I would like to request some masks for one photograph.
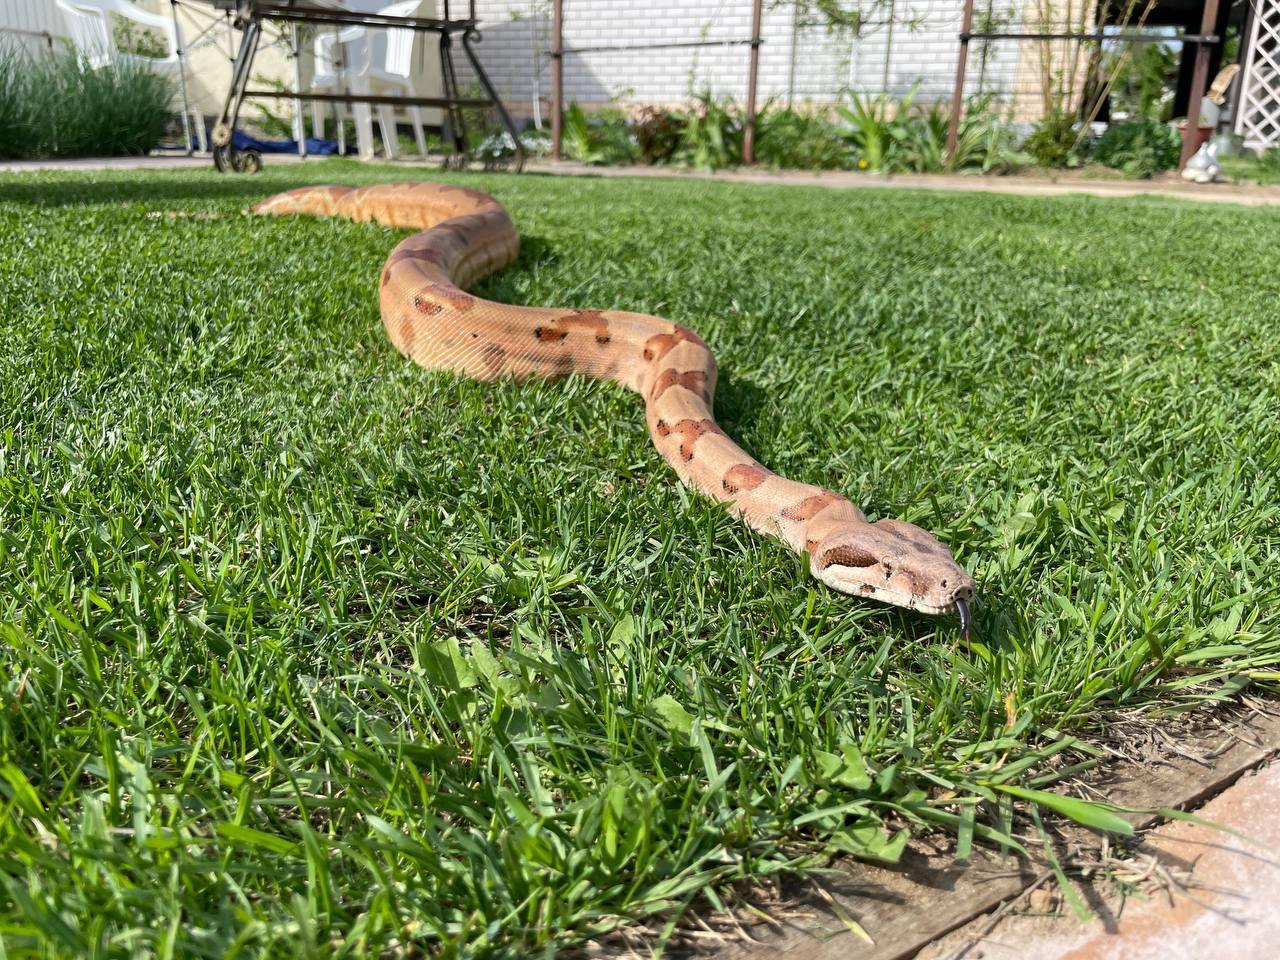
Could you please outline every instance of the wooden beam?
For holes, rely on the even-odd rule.
[[[947,137],[946,153],[948,164],[954,159],[958,138],[958,130],[963,109],[963,92],[967,63],[968,49],[973,23],[974,0],[965,0],[958,58]]]
[[[551,76],[552,92],[551,96],[552,130],[552,161],[562,160],[563,71],[563,0],[553,0],[552,34],[551,43],[552,72]]]
[[[743,146],[743,162],[748,165],[754,162],[756,134],[756,111],[759,61],[759,52],[761,41],[762,0],[753,0],[752,21],[746,107],[746,123]]]
[[[1208,65],[1212,44],[1200,41],[1196,46],[1194,64],[1189,99],[1187,107],[1187,123],[1184,131],[1179,170],[1183,169],[1197,150],[1196,141],[1198,135],[1201,104],[1206,92]],[[1215,27],[1219,8],[1219,0],[1206,0],[1203,11],[1200,31],[1202,35],[1211,35]]]

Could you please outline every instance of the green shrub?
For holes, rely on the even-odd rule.
[[[28,84],[21,71],[19,59],[11,54],[0,52],[0,157],[19,157],[18,147],[26,138],[26,132],[33,123],[27,89]]]
[[[1257,157],[1257,164],[1262,172],[1273,175],[1280,175],[1280,147],[1274,147],[1259,153]]]
[[[1015,132],[1011,126],[992,111],[992,96],[987,95],[970,101],[959,125],[955,154],[950,160],[948,169],[978,169],[983,173],[1006,173],[1031,164],[1032,156],[1017,149]]]
[[[1110,125],[1098,141],[1093,152],[1093,157],[1097,162],[1122,171],[1132,177],[1149,177],[1156,173],[1177,167],[1181,151],[1181,141],[1177,131],[1168,125],[1151,118],[1143,117]]]
[[[1103,75],[1113,75],[1110,97],[1112,110],[1155,119],[1167,119],[1172,110],[1174,85],[1178,67],[1179,54],[1176,48],[1158,43],[1149,43],[1118,50],[1108,56],[1103,65]]]
[[[952,168],[948,161],[946,145],[950,119],[949,111],[940,103],[936,103],[926,111],[911,115],[900,111],[894,129],[900,148],[898,152],[905,168],[918,173],[940,172]]]
[[[986,172],[1010,170],[1033,161],[1016,150],[1011,127],[992,112],[990,96],[973,100],[960,124],[955,158],[948,158],[946,145],[950,111],[940,102],[925,110],[914,108],[915,89],[898,100],[883,94],[873,97],[850,93],[851,104],[834,108],[840,123],[824,113],[765,105],[757,115],[755,160],[774,169],[867,169],[886,172],[900,171],[935,172],[966,168]],[[579,162],[604,165],[642,161],[650,164],[674,162],[712,171],[741,164],[745,115],[728,99],[716,98],[708,90],[696,98],[684,112],[646,106],[630,119],[615,108],[588,114],[576,103],[567,110],[562,130],[564,155]]]
[[[1031,133],[1022,144],[1022,150],[1031,156],[1035,162],[1044,166],[1058,168],[1080,166],[1084,156],[1083,146],[1076,128],[1076,119],[1073,114],[1066,112],[1055,112],[1039,121]]]
[[[588,117],[579,105],[574,102],[565,113],[562,129],[562,147],[566,156],[581,163],[598,165],[633,163],[639,156],[639,151],[628,129],[625,116],[618,110],[600,111]]]
[[[992,97],[976,98],[969,103],[958,128],[956,150],[951,157],[946,148],[951,113],[944,103],[936,102],[927,109],[915,108],[915,88],[897,101],[884,94],[872,98],[851,93],[851,106],[837,108],[847,124],[844,135],[856,150],[859,168],[885,172],[907,171],[929,173],[975,168],[985,172],[1002,172],[1029,164],[1030,158],[1016,150],[1012,128],[992,111]]]
[[[643,107],[631,121],[630,128],[642,160],[649,165],[670,161],[678,149],[687,119],[681,113],[654,107]]]
[[[127,60],[94,70],[74,54],[64,53],[37,59],[0,52],[0,156],[11,158],[97,156],[143,154],[156,145],[165,131],[173,90],[170,80]]]
[[[113,13],[110,18],[114,43],[118,51],[133,55],[160,59],[169,56],[169,49],[164,34],[159,30]]]
[[[902,127],[898,120],[909,112],[915,93],[914,89],[896,104],[888,95],[883,93],[875,97],[860,95],[856,92],[850,91],[850,106],[837,106],[837,112],[845,122],[844,137],[852,146],[856,154],[858,168],[879,172],[886,172],[901,168]]]
[[[729,99],[717,99],[708,90],[696,98],[687,113],[680,141],[673,159],[704,170],[716,170],[738,165],[741,161],[743,127],[740,116]]]
[[[773,108],[767,103],[757,116],[755,160],[774,169],[785,168],[815,170],[842,169],[852,166],[853,159],[849,144],[841,137],[836,127],[824,115],[797,111],[790,108]]]

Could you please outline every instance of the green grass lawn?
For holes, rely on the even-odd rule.
[[[1263,185],[1272,185],[1280,183],[1280,162],[1275,158],[1264,159],[1250,156],[1221,158],[1220,162],[1223,172],[1235,182],[1252,183]]]
[[[197,172],[0,176],[0,940],[3,956],[542,956],[630,917],[672,918],[690,902],[717,904],[733,884],[842,851],[892,858],[908,830],[955,829],[963,846],[1008,822],[1012,786],[1045,787],[1070,736],[1086,751],[1114,708],[1172,710],[1280,679],[1280,270],[1280,220],[1273,211],[1153,200],[1047,199],[675,182],[467,176],[505,201],[525,237],[521,261],[478,288],[498,301],[638,309],[696,327],[721,358],[720,422],[763,462],[787,476],[843,490],[870,514],[918,522],[949,542],[979,581],[978,641],[961,645],[956,626],[832,593],[808,576],[804,562],[681,487],[647,440],[640,400],[613,385],[582,381],[480,384],[414,368],[385,341],[374,300],[379,266],[401,233],[366,224],[242,217],[253,199],[307,182],[401,180],[406,173],[332,160],[240,178]],[[168,210],[220,213],[221,219],[164,218]]]

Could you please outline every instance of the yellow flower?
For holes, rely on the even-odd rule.
[[[864,159],[859,158],[858,163],[858,169],[863,170],[868,169],[868,162]]]

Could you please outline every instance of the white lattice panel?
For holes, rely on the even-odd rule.
[[[1271,148],[1280,146],[1280,0],[1255,0],[1255,9],[1247,56],[1240,88],[1240,101],[1236,116],[1235,132],[1243,137],[1247,146],[1255,148]]]

